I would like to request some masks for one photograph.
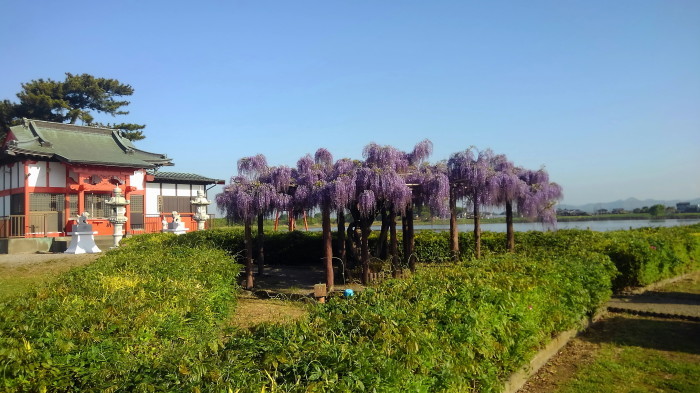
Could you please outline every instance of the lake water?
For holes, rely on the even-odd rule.
[[[556,229],[589,229],[595,231],[602,231],[625,230],[644,227],[668,227],[690,225],[700,223],[700,219],[667,219],[663,220],[611,220],[591,221],[561,222],[557,223]],[[514,223],[514,231],[541,231],[552,230],[540,223]],[[506,223],[490,223],[486,220],[482,220],[481,231],[502,232],[506,231]],[[413,226],[415,230],[424,230],[449,231],[449,225],[443,225],[417,224]],[[473,224],[459,224],[457,229],[461,232],[473,231]],[[375,226],[372,230],[380,230],[381,226]]]
[[[645,227],[662,227],[685,226],[700,223],[700,219],[661,219],[659,220],[608,220],[592,221],[560,222],[556,224],[556,229],[589,229],[595,231],[603,231],[626,230]],[[514,230],[519,232],[530,231],[545,231],[552,230],[552,227],[547,227],[540,223],[514,223]],[[506,232],[506,223],[488,223],[488,220],[482,220],[481,227],[482,231],[499,232]],[[449,231],[449,224],[416,224],[414,224],[414,230]],[[473,223],[459,224],[458,228],[460,232],[469,232],[473,231]],[[381,225],[375,225],[371,227],[373,231],[381,231]],[[321,227],[311,227],[308,231],[321,231]],[[397,230],[401,230],[400,220],[397,224]],[[303,226],[298,227],[301,231]],[[335,225],[333,229],[335,232]]]

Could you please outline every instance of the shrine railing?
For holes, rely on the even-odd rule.
[[[29,215],[29,221],[27,226],[25,215],[13,215],[0,217],[0,238],[29,237],[42,237],[55,236],[63,232],[63,230],[60,225],[62,221],[62,212],[31,212]]]

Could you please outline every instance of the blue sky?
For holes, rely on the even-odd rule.
[[[626,198],[687,199],[700,197],[700,0],[564,1],[124,1],[5,1],[0,7],[0,99],[14,99],[23,82],[40,78],[63,79],[65,71],[115,78],[134,87],[129,116],[103,120],[145,123],[147,139],[138,143],[142,149],[169,154],[177,165],[169,169],[228,179],[235,173],[238,158],[263,153],[271,165],[294,165],[300,156],[327,147],[336,157],[361,158],[362,147],[373,141],[407,150],[426,137],[435,144],[431,161],[439,161],[472,145],[508,155],[517,165],[533,168],[546,167],[552,179],[564,187],[564,203],[606,202]]]

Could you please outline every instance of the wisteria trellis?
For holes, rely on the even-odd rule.
[[[474,147],[452,154],[447,161],[431,164],[426,161],[432,152],[432,143],[427,139],[416,145],[411,152],[403,152],[393,147],[371,143],[363,149],[363,160],[340,159],[336,161],[327,149],[318,149],[313,156],[307,155],[299,159],[295,168],[284,167],[269,167],[263,154],[244,158],[238,160],[238,173],[216,198],[219,207],[229,219],[243,222],[246,228],[246,244],[251,248],[246,254],[247,287],[252,287],[252,243],[250,229],[253,218],[268,215],[275,211],[289,211],[293,216],[317,208],[321,211],[322,221],[326,282],[330,288],[334,283],[333,276],[330,217],[333,211],[337,212],[339,224],[340,249],[344,253],[345,224],[344,213],[349,212],[353,219],[348,228],[352,236],[356,228],[360,231],[360,260],[363,284],[369,281],[369,252],[368,240],[372,225],[378,216],[382,217],[382,231],[391,233],[389,245],[393,271],[400,269],[397,247],[396,218],[401,216],[404,235],[403,245],[404,263],[413,268],[412,230],[413,208],[420,205],[427,206],[433,215],[444,217],[451,216],[451,245],[455,258],[459,258],[456,222],[456,201],[464,199],[472,205],[475,224],[475,256],[480,258],[480,210],[485,206],[505,206],[507,219],[507,246],[510,251],[514,246],[512,224],[514,205],[521,215],[552,223],[556,220],[554,205],[562,196],[561,186],[549,181],[549,177],[545,169],[529,170],[517,167],[503,155],[497,155],[489,149],[479,151]]]

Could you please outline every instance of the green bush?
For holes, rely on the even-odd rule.
[[[414,251],[418,261],[427,263],[438,262],[445,262],[453,260],[449,244],[449,232],[420,231],[415,234],[414,242],[415,246]]]
[[[265,234],[265,263],[271,265],[306,265],[321,264],[322,248],[322,234],[318,232],[310,232],[294,231],[292,232],[274,232]],[[225,250],[230,254],[236,256],[240,262],[245,253],[244,232],[239,228],[222,228],[203,231],[192,232],[175,238],[173,244],[192,246],[204,245]],[[254,246],[254,259],[257,253],[257,240],[254,232],[253,236]]]
[[[173,240],[175,244],[192,247],[203,246],[215,248],[223,250],[232,255],[241,255],[245,253],[244,233],[242,229],[238,228],[219,228],[210,230],[190,232],[180,236],[176,236]]]
[[[201,390],[218,391],[228,389],[259,393],[263,388],[294,392],[395,391],[499,391],[503,380],[530,359],[533,353],[556,332],[576,326],[582,317],[592,312],[611,296],[610,277],[615,271],[610,260],[600,254],[575,256],[527,258],[511,255],[491,258],[448,267],[425,267],[410,279],[391,280],[377,288],[364,291],[351,299],[335,298],[315,309],[310,317],[291,326],[262,325],[252,332],[233,335],[216,359],[209,359],[203,366],[206,372],[221,376],[213,383],[201,383]]]
[[[503,254],[505,234],[483,233],[484,259],[471,260],[473,234],[460,234],[464,261],[458,264],[425,264],[409,279],[387,281],[350,299],[333,298],[325,305],[316,305],[308,318],[290,325],[262,325],[250,332],[221,327],[221,323],[235,302],[236,278],[241,270],[232,257],[243,249],[242,231],[226,229],[196,232],[177,237],[171,234],[151,234],[127,239],[123,247],[108,253],[89,266],[73,270],[49,285],[0,305],[0,391],[224,391],[260,392],[264,389],[296,392],[357,391],[498,391],[504,379],[530,359],[533,353],[556,333],[575,326],[581,318],[592,313],[610,297],[612,279],[616,286],[641,285],[698,267],[700,259],[700,226],[611,232],[571,231],[516,233],[516,254]],[[297,232],[268,235],[266,246],[267,262],[316,263],[320,260],[321,234]],[[420,232],[416,234],[416,252],[424,263],[450,260],[448,233]]]
[[[190,377],[186,367],[221,345],[219,323],[235,303],[236,279],[240,269],[225,252],[210,248],[195,248],[173,245],[174,235],[145,235],[129,241],[126,245],[102,256],[91,265],[71,271],[49,286],[42,287],[25,297],[15,298],[0,306],[0,388],[9,391],[149,391],[154,386],[160,390],[178,390],[177,386]]]
[[[605,232],[598,232],[587,230],[561,230],[553,232],[532,231],[528,232],[515,232],[516,253],[520,255],[536,256],[545,253],[574,254],[582,252],[601,254],[610,258],[620,273],[614,280],[614,289],[619,290],[629,286],[644,286],[700,267],[700,238],[697,233],[700,229],[700,225],[680,227],[660,228],[645,228],[633,230]],[[416,234],[416,253],[420,262],[450,261],[449,234],[445,232],[422,231]],[[483,232],[482,237],[482,252],[485,256],[505,254],[505,233]],[[473,233],[459,233],[460,254],[463,260],[472,259],[474,252]]]
[[[603,250],[615,263],[620,273],[614,284],[616,289],[620,289],[629,286],[643,286],[687,272],[700,266],[700,243],[697,237],[692,235],[692,229],[680,227],[674,228],[648,228],[610,233],[604,246]]]

